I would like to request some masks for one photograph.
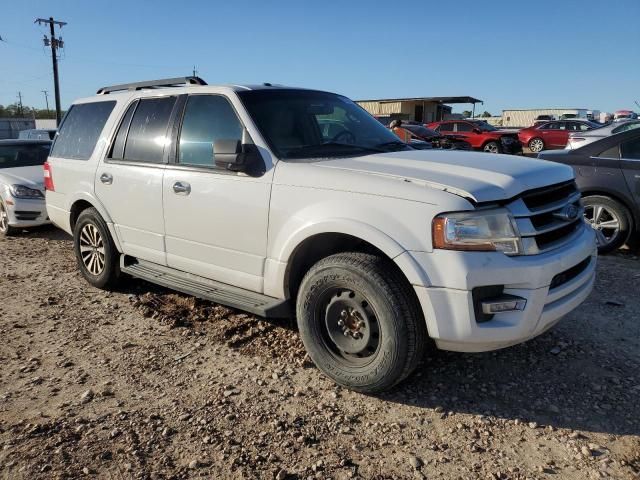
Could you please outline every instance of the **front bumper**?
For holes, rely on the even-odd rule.
[[[47,213],[44,199],[20,199],[12,197],[5,200],[9,219],[9,225],[13,227],[22,228],[32,227],[50,223]]]
[[[521,143],[519,140],[515,140],[509,143],[501,142],[502,153],[509,154],[522,154],[523,152],[523,148]]]
[[[461,252],[438,250],[431,253],[421,252],[408,252],[423,269],[431,285],[413,285],[423,310],[429,332],[439,349],[468,352],[476,352],[494,350],[520,343],[541,334],[582,303],[593,289],[595,279],[596,255],[595,234],[586,224],[581,234],[574,242],[556,250],[540,255],[509,257],[497,252]],[[489,321],[477,323],[472,294],[474,287],[504,285],[504,293],[521,297],[527,300],[524,310],[498,313]],[[585,266],[579,274],[553,288],[549,288],[554,277],[584,262]]]

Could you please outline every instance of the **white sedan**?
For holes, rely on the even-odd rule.
[[[49,223],[45,205],[43,165],[48,156],[51,145],[51,141],[17,140],[0,140],[0,236],[7,236],[13,234],[22,229]]]
[[[575,132],[570,134],[565,149],[569,150],[579,148],[596,141],[609,136],[615,134],[640,127],[640,120],[626,120],[623,122],[616,122],[586,131]]]

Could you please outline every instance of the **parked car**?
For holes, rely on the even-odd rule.
[[[407,124],[403,124],[402,128],[408,130],[414,138],[420,141],[429,143],[434,148],[461,150],[471,150],[471,145],[460,136],[454,135],[444,135],[431,129],[425,127],[421,125]]]
[[[546,151],[538,154],[538,158],[559,162],[574,167],[578,187],[582,193],[586,219],[597,232],[598,248],[601,253],[609,252],[618,248],[632,237],[640,233],[640,129],[633,129],[597,140],[577,149],[568,150]]]
[[[48,222],[45,206],[43,168],[51,145],[51,141],[14,140],[0,140],[0,236],[7,236],[12,235],[24,228],[38,226]]]
[[[594,285],[596,233],[581,220],[560,214],[580,201],[571,167],[522,157],[517,163],[504,156],[470,152],[411,149],[353,101],[334,93],[274,86],[208,86],[200,79],[189,77],[101,88],[96,96],[76,101],[65,116],[45,167],[47,209],[53,222],[73,235],[73,246],[82,276],[95,287],[108,288],[117,283],[120,272],[266,317],[296,316],[303,343],[316,366],[339,384],[364,393],[386,390],[408,376],[419,362],[431,336],[438,348],[460,351],[487,351],[519,343],[546,331],[586,298]],[[560,216],[550,225],[538,228],[538,211]],[[337,120],[343,127],[327,132],[318,126],[327,120]]]
[[[44,140],[53,140],[57,129],[27,129],[19,132],[19,139]]]
[[[535,117],[534,123],[542,122],[546,122],[556,120],[555,116],[554,115],[542,114]]]
[[[442,134],[454,134],[462,138],[466,141],[475,149],[493,153],[522,154],[522,146],[518,139],[517,133],[512,131],[499,130],[483,121],[477,120],[456,120],[454,121],[444,121],[427,124],[426,126]]]
[[[518,133],[518,137],[522,145],[526,145],[533,153],[537,153],[543,150],[559,148],[564,148],[567,143],[570,132],[581,132],[591,130],[598,127],[598,124],[585,120],[558,120],[544,123],[520,130]]]
[[[579,148],[597,140],[604,138],[613,134],[619,133],[636,128],[640,127],[640,120],[633,120],[620,123],[614,123],[585,131],[570,133],[565,149],[572,149]]]

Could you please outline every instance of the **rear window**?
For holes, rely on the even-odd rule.
[[[73,105],[65,117],[57,135],[50,156],[82,160],[88,160],[94,151],[97,141],[116,103],[115,101],[106,101]]]
[[[0,145],[0,169],[33,166],[43,165],[49,155],[50,143],[44,144]]]
[[[149,98],[140,100],[132,119],[129,128],[124,151],[124,159],[134,161],[157,163],[162,163],[163,159],[164,147],[168,144],[167,129],[169,120],[177,97],[164,97],[160,98]]]

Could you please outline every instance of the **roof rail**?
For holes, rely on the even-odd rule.
[[[100,88],[97,92],[97,94],[107,94],[113,92],[127,90],[133,91],[148,88],[179,86],[192,85],[208,85],[205,81],[199,77],[195,76],[188,76],[186,77],[180,77],[163,79],[116,85],[104,87]]]

